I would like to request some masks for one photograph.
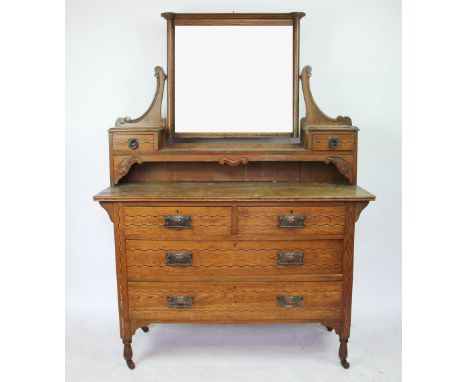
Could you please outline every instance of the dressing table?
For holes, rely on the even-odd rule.
[[[299,53],[300,21],[304,13],[282,14],[162,14],[167,24],[167,75],[159,65],[155,70],[156,92],[148,110],[139,118],[119,118],[109,132],[110,187],[93,197],[108,213],[114,228],[120,334],[124,345],[124,358],[129,368],[133,370],[132,337],[139,328],[146,332],[150,323],[319,323],[338,335],[340,364],[348,369],[347,345],[350,334],[355,224],[363,209],[376,197],[356,185],[358,131],[349,117],[330,118],[319,109],[312,96],[310,86],[311,68],[307,65],[300,72]],[[305,116],[299,120],[300,87],[305,102]],[[161,110],[166,86],[167,114],[164,119]]]

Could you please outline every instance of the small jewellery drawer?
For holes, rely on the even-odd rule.
[[[354,150],[355,148],[355,133],[336,133],[331,132],[329,133],[314,133],[312,136],[312,150],[331,150],[335,151]]]
[[[236,276],[240,275],[245,276],[289,275],[342,274],[342,258],[343,244],[342,240],[290,241],[193,241],[158,241],[126,240],[127,276],[129,280],[156,280],[162,276],[222,276],[227,275]]]
[[[142,234],[157,235],[161,238],[192,235],[229,235],[231,232],[231,207],[126,207],[124,208],[124,219],[125,229],[127,234]]]
[[[278,234],[287,236],[313,234],[343,234],[345,221],[345,207],[341,205],[334,206],[313,206],[301,207],[297,206],[269,207],[238,207],[238,230],[239,234],[249,235]]]
[[[129,312],[131,319],[149,319],[157,321],[174,321],[191,319],[199,321],[216,319],[221,320],[308,319],[337,319],[341,317],[342,282],[186,282],[182,283],[172,282],[128,282]]]
[[[119,151],[131,153],[135,153],[146,152],[155,150],[154,134],[120,134],[114,133],[112,141],[114,151]]]

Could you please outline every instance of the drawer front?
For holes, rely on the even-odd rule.
[[[128,287],[130,319],[148,319],[157,321],[218,320],[314,319],[341,319],[341,308],[342,286],[341,282],[244,282],[240,283],[232,282],[197,282],[179,283],[171,282],[167,283],[157,282],[129,282]]]
[[[329,133],[314,133],[312,136],[312,150],[327,150],[337,151],[354,150],[355,146],[355,134],[351,133],[336,133],[331,132]]]
[[[344,233],[345,211],[345,206],[324,206],[302,207],[289,206],[279,207],[238,207],[238,230],[239,234],[249,235],[278,234],[286,237],[295,235],[320,234],[322,235],[331,234],[339,235]]]
[[[119,134],[113,133],[113,151],[120,151],[130,153],[137,153],[155,151],[154,134]]]
[[[343,242],[339,240],[293,241],[258,241],[254,242],[216,241],[158,241],[126,240],[127,276],[129,280],[153,280],[161,276],[204,276],[241,275],[246,276],[287,275],[342,274],[342,260]]]
[[[132,234],[157,235],[164,238],[177,236],[204,235],[231,235],[231,207],[124,207],[124,219],[126,234]]]

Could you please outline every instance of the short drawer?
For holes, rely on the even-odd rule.
[[[225,241],[160,241],[126,240],[127,276],[129,280],[156,280],[162,276],[258,276],[318,275],[331,274],[337,275],[342,273],[342,258],[343,244],[342,240],[290,241]]]
[[[114,151],[118,151],[130,153],[137,153],[153,151],[155,150],[154,134],[120,134],[114,133],[112,138],[113,148]]]
[[[335,133],[331,132],[329,133],[316,133],[312,134],[312,150],[331,150],[335,151],[354,150],[355,148],[355,133]]]
[[[158,235],[161,238],[180,236],[201,235],[229,235],[231,232],[231,207],[124,207],[124,221],[126,234]]]
[[[334,206],[310,206],[306,207],[298,206],[268,207],[238,207],[238,230],[239,234],[248,235],[255,235],[272,234],[288,236],[311,234],[332,235],[339,235],[344,233],[345,217],[345,209],[344,205],[338,205]]]
[[[128,282],[129,314],[131,319],[148,319],[157,321],[220,320],[317,319],[337,319],[341,317],[341,308],[342,286],[341,282],[202,282],[186,282],[182,283],[170,282]]]

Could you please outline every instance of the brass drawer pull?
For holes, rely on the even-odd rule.
[[[181,215],[168,215],[170,216],[165,216],[165,222],[164,226],[167,228],[180,229],[190,229],[191,227],[191,216]]]
[[[328,145],[330,149],[336,149],[338,147],[339,143],[339,139],[336,137],[330,137],[328,141]]]
[[[304,263],[304,252],[303,252],[281,251],[277,253],[277,264],[280,265],[303,265]]]
[[[305,216],[301,215],[283,215],[278,217],[279,222],[278,227],[281,228],[304,228],[305,226],[304,224]]]
[[[128,141],[128,148],[132,149],[130,150],[135,150],[139,147],[139,143],[138,139],[134,138],[130,138]]]
[[[192,296],[179,296],[169,295],[171,296],[167,296],[168,306],[170,308],[183,309],[188,308],[192,308],[193,306],[193,300]]]
[[[291,295],[277,295],[277,303],[278,307],[288,307],[286,308],[293,307],[302,307],[304,298],[303,296],[297,295],[289,296]]]
[[[183,267],[192,265],[192,252],[180,251],[182,252],[166,252],[166,262],[168,266],[179,266]]]

